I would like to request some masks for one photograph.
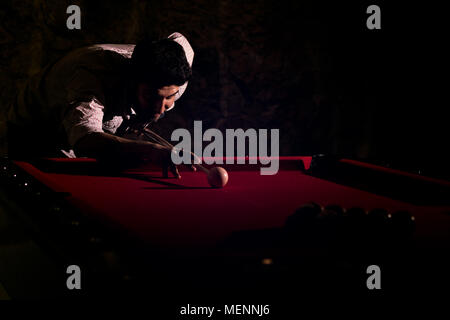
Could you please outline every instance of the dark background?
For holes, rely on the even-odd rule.
[[[249,1],[236,0],[152,1],[118,1],[2,0],[0,6],[0,83],[1,111],[9,104],[18,86],[30,76],[74,48],[95,43],[134,43],[143,37],[165,37],[176,31],[185,35],[195,50],[194,77],[183,97],[160,125],[160,130],[166,135],[178,127],[192,128],[194,120],[203,120],[203,128],[280,128],[280,154],[285,155],[304,155],[316,153],[334,154],[371,161],[435,176],[450,177],[447,152],[448,141],[447,116],[448,101],[446,97],[448,82],[446,44],[448,40],[445,11],[441,4],[434,3],[369,1],[347,2],[259,0]],[[66,25],[66,7],[75,3],[81,7],[81,30],[67,30]],[[381,7],[381,30],[367,30],[366,25],[366,9],[372,3]]]

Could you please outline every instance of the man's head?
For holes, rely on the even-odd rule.
[[[162,113],[173,105],[180,86],[184,84],[190,79],[192,72],[184,51],[182,46],[169,38],[157,41],[144,41],[137,44],[134,50],[131,58],[132,74],[135,85],[134,89],[136,97],[135,104],[136,111],[142,116],[149,119],[158,120]]]

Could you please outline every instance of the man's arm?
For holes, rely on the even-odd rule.
[[[92,132],[79,139],[74,146],[74,150],[77,156],[83,156],[95,158],[106,162],[123,164],[143,161],[146,160],[163,166],[163,173],[166,177],[169,169],[175,177],[180,177],[177,169],[171,160],[171,155],[172,149],[159,144],[152,143],[147,141],[133,140],[120,137],[103,132]]]

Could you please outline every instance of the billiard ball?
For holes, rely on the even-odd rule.
[[[356,228],[360,228],[364,227],[365,224],[367,219],[367,214],[365,210],[361,208],[357,207],[352,207],[346,211],[346,215],[348,223],[353,227]]]
[[[324,207],[318,217],[319,219],[322,223],[330,224],[335,224],[342,217],[344,213],[344,209],[341,207],[337,205],[329,205]]]
[[[382,231],[387,225],[390,222],[391,216],[386,209],[380,208],[376,208],[369,211],[367,216],[368,220],[369,227],[375,230],[376,231]]]
[[[225,186],[227,184],[228,180],[228,174],[226,170],[224,168],[220,167],[212,167],[208,172],[207,177],[208,183],[209,183],[211,187],[217,188],[221,188]]]
[[[407,211],[403,210],[398,211],[394,212],[392,216],[393,232],[401,236],[410,236],[413,234],[415,227],[415,217]]]
[[[334,233],[340,229],[343,222],[344,209],[337,205],[327,205],[321,212],[318,217],[318,222],[325,231],[326,235],[329,233]]]
[[[346,210],[345,219],[345,231],[349,240],[352,239],[351,244],[357,244],[367,237],[367,233],[366,231],[368,223],[368,217],[367,213],[363,208],[357,207],[352,207]],[[354,240],[357,239],[357,241]]]
[[[323,208],[318,204],[313,202],[308,203],[304,204],[298,208],[295,212],[286,219],[285,226],[287,229],[293,232],[297,232],[300,229],[309,229],[313,225],[315,225],[317,218],[320,214]]]

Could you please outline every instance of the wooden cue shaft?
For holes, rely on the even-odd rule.
[[[163,145],[167,146],[168,147],[174,148],[175,147],[162,137],[157,134],[151,130],[145,127],[144,129],[143,127],[143,132],[146,137],[148,137],[148,135],[156,141]],[[209,169],[205,168],[203,165],[199,164],[191,164],[195,167],[199,169],[207,174],[209,173]],[[199,158],[199,157],[192,152],[190,152],[194,157]]]
[[[171,144],[166,140],[160,136],[158,135],[154,132],[147,128],[144,128],[142,133],[147,136],[148,135],[156,141],[163,145],[173,148],[173,145]]]

